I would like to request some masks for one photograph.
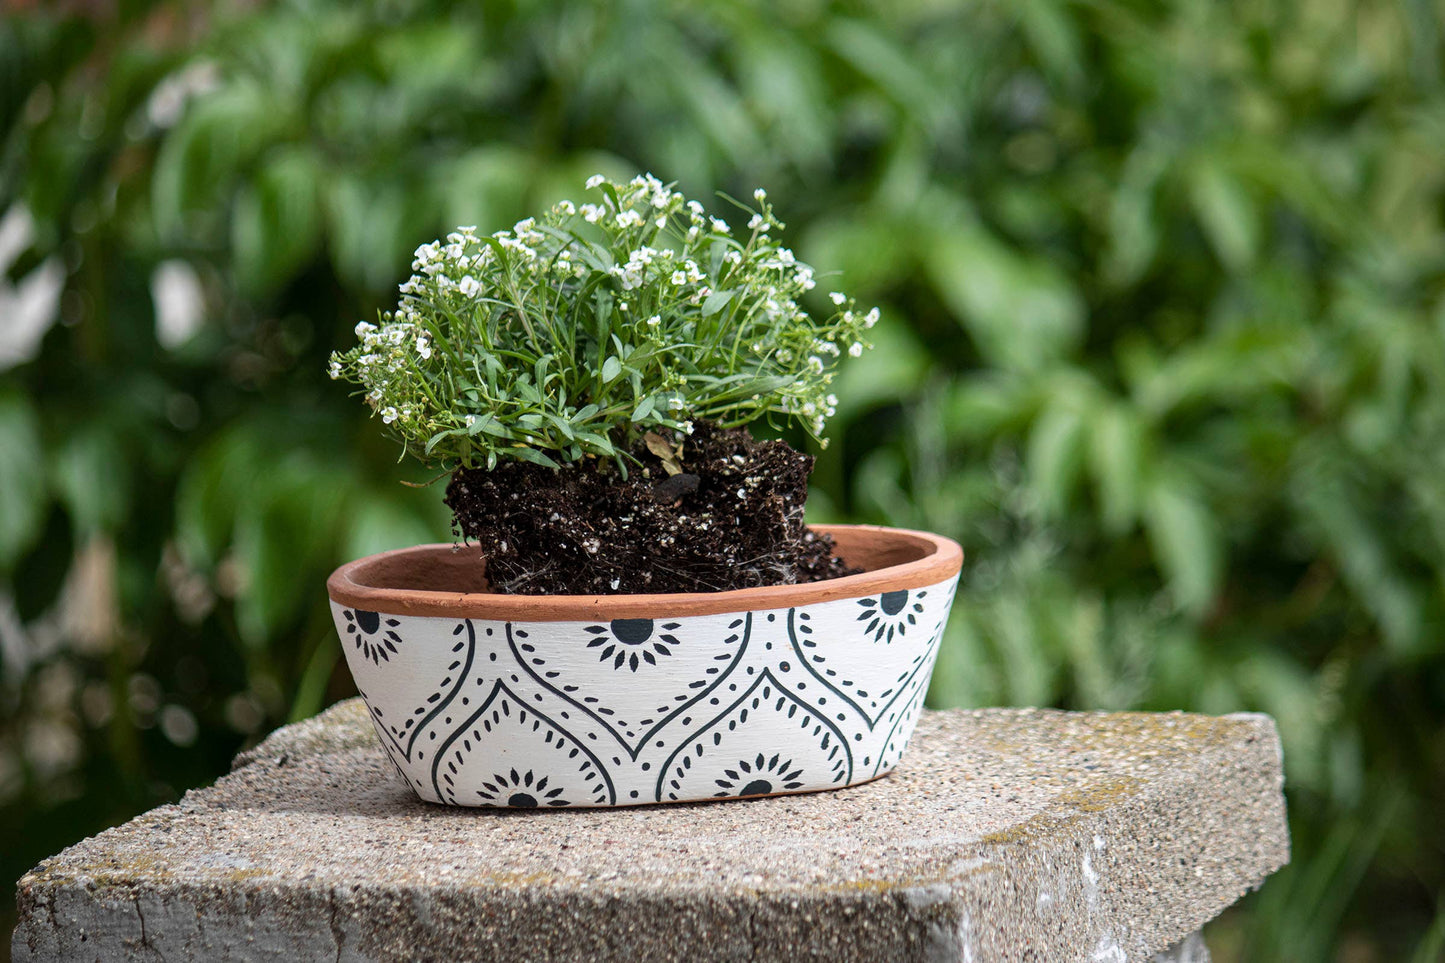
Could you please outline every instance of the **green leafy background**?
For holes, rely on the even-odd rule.
[[[464,222],[493,231],[578,188],[588,174],[651,171],[695,197],[767,186],[800,256],[886,309],[873,352],[844,369],[839,414],[815,475],[812,516],[930,528],[960,539],[970,558],[931,694],[933,704],[1268,711],[1284,735],[1293,863],[1206,931],[1218,960],[1439,960],[1445,941],[1445,374],[1445,92],[1440,7],[1425,0],[902,0],[888,5],[787,0],[441,3],[298,0],[267,4],[96,3],[71,20],[13,8],[0,27],[0,223],[10,227],[0,304],[48,275],[64,278],[55,319],[33,356],[0,371],[0,874],[8,883],[48,852],[216,777],[243,743],[350,693],[321,589],[329,568],[350,556],[447,536],[439,490],[399,486],[422,480],[324,371],[326,355],[392,300],[416,245]],[[205,307],[193,336],[158,338],[152,283],[159,265],[195,277]]]

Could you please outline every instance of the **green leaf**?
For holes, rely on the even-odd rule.
[[[323,466],[305,455],[297,455],[287,465],[271,466],[247,479],[250,489],[236,516],[234,550],[245,579],[246,590],[236,598],[236,622],[244,645],[258,651],[276,643],[287,626],[295,623],[311,605],[312,586],[296,577],[297,572],[323,568],[334,542],[344,506],[355,481],[342,465]]]
[[[30,546],[39,533],[48,499],[41,453],[37,420],[31,407],[23,398],[12,395],[0,395],[0,569],[8,569]]]
[[[1253,204],[1236,179],[1218,163],[1206,161],[1194,166],[1189,185],[1191,201],[1207,237],[1222,262],[1233,270],[1243,269],[1254,261],[1259,241],[1259,229]]]
[[[552,459],[535,448],[527,447],[516,447],[505,450],[513,457],[546,467],[555,469],[559,467]]]
[[[587,444],[597,452],[607,457],[615,456],[616,450],[610,441],[602,435],[590,432],[580,431],[575,434],[578,440]]]
[[[1121,535],[1139,517],[1141,497],[1141,478],[1143,474],[1143,428],[1131,407],[1121,403],[1102,406],[1095,411],[1089,426],[1089,461],[1096,488],[1102,525],[1107,533]]]
[[[489,413],[479,417],[468,425],[467,430],[468,435],[473,436],[484,433],[505,439],[512,439],[513,433],[506,426],[502,425],[495,415]]]
[[[1029,437],[1027,460],[1032,488],[1038,501],[1040,511],[1045,518],[1056,519],[1064,516],[1079,477],[1083,451],[1084,423],[1080,412],[1071,406],[1055,405],[1044,412],[1037,420]]]
[[[649,396],[641,401],[634,409],[631,414],[630,419],[633,423],[637,423],[647,418],[653,413],[656,403],[656,396]]]
[[[603,383],[609,383],[619,375],[622,369],[621,361],[615,356],[609,356],[603,363],[601,371]]]
[[[432,435],[428,440],[424,449],[425,454],[430,455],[438,444],[448,438],[460,436],[469,434],[468,429],[462,428],[445,430]]]
[[[320,165],[307,148],[288,148],[270,159],[255,179],[238,193],[231,221],[237,278],[244,289],[253,293],[268,293],[291,280],[316,254],[321,238]]]
[[[565,419],[551,412],[543,412],[543,417],[556,428],[564,437],[568,441],[574,441],[577,437],[571,424]]]
[[[385,551],[436,541],[439,534],[405,503],[397,498],[366,492],[351,500],[346,510],[344,558],[360,558]]]
[[[57,453],[51,469],[55,491],[66,507],[79,534],[87,537],[101,531],[114,532],[123,522],[130,503],[130,474],[127,462],[118,445],[118,440],[113,431],[94,426],[82,430],[65,441]]]
[[[734,289],[716,291],[707,297],[704,301],[701,308],[701,315],[706,318],[716,314],[724,308],[731,300],[735,293]]]
[[[984,359],[1000,367],[1031,371],[1072,354],[1082,340],[1084,329],[1084,303],[1069,277],[1053,263],[1013,251],[978,224],[965,224],[943,233],[927,251],[927,263],[932,281],[959,322],[965,327]]]
[[[1222,550],[1218,528],[1208,508],[1184,477],[1168,471],[1161,471],[1148,488],[1145,503],[1145,515],[1147,530],[1155,558],[1178,605],[1196,618],[1203,616],[1213,603],[1218,587],[1222,566]]]

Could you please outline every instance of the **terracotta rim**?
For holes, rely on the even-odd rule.
[[[589,621],[657,615],[690,616],[786,608],[937,584],[959,573],[964,553],[956,541],[932,533],[875,526],[813,526],[814,531],[835,537],[840,557],[866,570],[858,575],[800,585],[770,586],[722,592],[600,596],[499,595],[484,591],[442,591],[396,586],[387,573],[427,570],[440,573],[470,565],[460,548],[449,544],[429,544],[385,552],[343,564],[329,577],[327,586],[330,599],[349,608],[400,615],[473,618],[503,621]]]

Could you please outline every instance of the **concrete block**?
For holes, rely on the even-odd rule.
[[[1288,860],[1280,749],[1274,724],[1265,716],[986,710],[925,713],[900,767],[888,778],[842,791],[741,801],[604,810],[497,811],[444,808],[417,801],[382,752],[362,705],[351,700],[267,738],[218,782],[49,858],[19,882],[21,921],[11,942],[15,960],[280,960],[875,961],[1208,961],[1198,929]]]

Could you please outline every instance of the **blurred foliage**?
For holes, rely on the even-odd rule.
[[[331,565],[377,548],[447,537],[438,491],[399,487],[410,475],[324,371],[327,352],[392,300],[416,245],[463,223],[494,230],[574,189],[588,174],[654,172],[693,195],[768,186],[804,257],[886,308],[874,352],[843,371],[834,445],[817,464],[814,515],[925,527],[959,537],[971,556],[932,694],[935,704],[1268,711],[1284,733],[1294,862],[1209,931],[1217,959],[1435,961],[1445,943],[1445,840],[1436,811],[1445,795],[1445,194],[1441,9],[1427,0],[1051,0],[824,4],[818,1],[582,4],[301,0],[263,5],[124,4],[86,19],[12,12],[0,26],[0,239],[8,304],[49,271],[64,277],[57,318],[32,357],[0,374],[0,800],[6,880],[64,844],[219,774],[241,741],[348,693],[321,588]]]

